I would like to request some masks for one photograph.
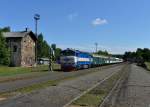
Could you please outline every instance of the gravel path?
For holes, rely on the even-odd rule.
[[[131,70],[128,77],[123,83],[120,88],[117,89],[112,96],[111,101],[110,99],[109,103],[111,102],[112,104],[106,104],[108,105],[104,107],[150,107],[150,73],[144,69],[133,64],[131,66]],[[112,103],[115,98],[114,104]]]
[[[114,66],[110,68],[101,70],[99,68],[100,72],[97,72],[82,76],[81,78],[81,76],[77,78],[62,82],[63,83],[60,83],[56,86],[47,87],[47,88],[37,91],[34,92],[29,94],[23,95],[19,97],[11,99],[8,100],[0,103],[0,107],[63,107],[63,106],[83,92],[97,83],[101,81],[105,78],[113,73],[120,71],[124,65],[120,65],[118,66]],[[95,69],[91,69],[89,70],[93,70]]]
[[[55,80],[59,79],[59,80],[67,77],[71,77],[75,76],[74,77],[90,73],[92,71],[90,70],[95,71],[96,71],[100,69],[105,69],[110,67],[119,66],[117,65],[111,65],[107,66],[104,66],[100,68],[94,68],[82,70],[80,70],[76,72],[50,72],[46,74],[48,75],[43,75],[32,78],[20,80],[15,81],[11,81],[2,83],[0,83],[0,93],[5,92],[16,90],[16,89],[28,86],[39,83],[48,81],[49,80]]]

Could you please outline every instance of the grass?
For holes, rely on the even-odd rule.
[[[145,64],[148,70],[150,70],[150,62],[145,62]]]
[[[114,75],[102,84],[99,86],[95,88],[86,94],[82,96],[71,104],[71,106],[75,106],[84,107],[82,106],[89,107],[98,107],[103,100],[107,95],[109,92],[113,87],[116,82],[119,78],[121,74],[122,73],[119,73]]]
[[[91,94],[87,93],[89,94],[84,95],[79,99],[81,100],[77,100],[74,104],[75,105],[84,106],[97,107],[99,103],[99,101],[100,101],[102,97],[98,95]]]
[[[59,80],[50,81],[52,80],[45,82],[37,84],[32,85],[27,87],[17,89],[13,91],[8,92],[0,93],[0,98],[6,98],[12,96],[13,96],[19,93],[22,94],[32,92],[34,90],[36,90],[44,88],[50,86],[56,86],[58,84]]]
[[[0,69],[0,76],[9,76],[18,74],[22,74],[31,72],[31,68],[17,67],[11,67],[1,66]]]
[[[36,84],[26,87],[15,90],[15,92],[24,93],[28,93],[34,91],[32,90],[36,90],[44,88],[50,86],[56,86],[58,84],[59,80],[50,81],[52,80],[45,82],[37,84]]]
[[[36,67],[14,67],[0,66],[0,77],[5,76],[12,76],[20,74],[30,73],[35,72],[44,72],[48,71],[48,65],[39,65]],[[60,69],[60,66],[58,64],[54,64],[53,66],[55,71],[55,69]]]

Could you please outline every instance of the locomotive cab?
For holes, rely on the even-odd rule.
[[[79,51],[78,50],[66,49],[67,50],[63,50],[61,53],[60,61],[62,70],[66,70],[79,69],[87,68],[91,67],[92,62],[91,58],[92,60],[92,56],[88,53]]]

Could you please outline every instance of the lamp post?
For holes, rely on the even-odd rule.
[[[40,15],[39,14],[35,14],[34,16],[35,24],[35,34],[38,39],[37,29],[38,30],[37,28],[38,24],[38,20],[40,20]],[[37,40],[35,43],[35,61],[37,65]]]

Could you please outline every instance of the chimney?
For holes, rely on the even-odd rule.
[[[26,27],[25,30],[25,32],[28,32],[29,30],[30,29]]]

